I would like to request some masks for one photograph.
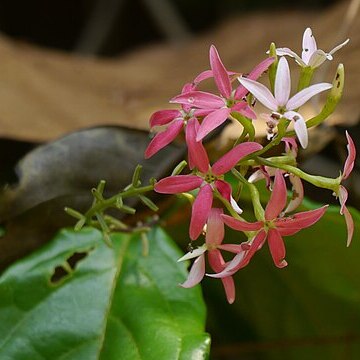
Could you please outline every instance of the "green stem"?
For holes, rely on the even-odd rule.
[[[270,161],[261,158],[257,158],[258,162],[264,165],[272,167],[281,169],[293,174],[310,183],[318,187],[324,188],[337,192],[341,181],[341,175],[337,178],[328,178],[320,176],[311,175],[306,173],[298,168],[290,165],[280,164],[275,164]]]
[[[115,207],[119,197],[124,198],[134,196],[148,192],[153,190],[155,186],[151,185],[136,188],[132,188],[123,192],[121,192],[109,198],[97,203],[84,214],[84,216],[88,219],[92,218],[95,214],[104,210],[110,207]]]
[[[309,86],[311,82],[314,73],[314,69],[311,67],[309,66],[305,66],[307,67],[302,67],[301,70],[298,84],[297,91],[298,92]]]

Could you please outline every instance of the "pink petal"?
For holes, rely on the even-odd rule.
[[[298,112],[292,111],[289,111],[285,112],[284,117],[294,122],[294,129],[301,146],[305,149],[307,147],[308,143],[308,133],[306,124],[304,119]]]
[[[150,127],[159,126],[165,125],[176,118],[182,118],[181,112],[178,110],[161,110],[154,113],[153,113],[149,121],[150,125]]]
[[[200,140],[198,143],[196,140],[197,130],[199,126],[197,119],[192,118],[187,122],[186,131],[186,142],[188,147],[189,159],[189,165],[190,169],[197,167],[202,173],[206,173],[209,169],[209,161],[208,156],[204,147]]]
[[[275,57],[269,57],[264,60],[255,67],[246,77],[247,79],[256,80],[261,76],[263,72],[267,70],[271,64],[275,61]],[[236,90],[235,95],[235,99],[242,99],[248,92],[248,91],[244,86],[240,85]]]
[[[210,62],[211,68],[213,72],[214,80],[218,88],[221,95],[226,98],[230,97],[232,89],[230,79],[226,69],[223,64],[220,58],[217,50],[213,44],[210,48]]]
[[[343,215],[344,210],[346,202],[348,198],[348,192],[346,188],[344,186],[340,185],[339,190],[339,200],[341,208],[340,209],[340,214]]]
[[[230,114],[231,110],[228,108],[220,108],[210,113],[205,117],[200,126],[199,131],[198,130],[196,141],[200,141],[213,130],[219,126],[226,121],[226,120]]]
[[[261,150],[262,146],[260,144],[253,142],[246,142],[238,145],[233,148],[219,159],[212,167],[212,171],[214,175],[218,176],[224,174],[229,171],[244,157],[254,152]]]
[[[284,260],[285,256],[285,248],[284,243],[282,237],[279,232],[275,229],[269,229],[268,234],[268,243],[271,255],[275,264],[278,268],[282,268],[286,266],[287,266],[287,262]]]
[[[171,194],[175,194],[185,192],[196,189],[203,183],[203,179],[197,176],[193,175],[175,175],[177,176],[172,176],[162,179],[155,184],[154,189],[157,193]]]
[[[207,222],[206,235],[206,244],[213,245],[217,245],[221,244],[224,238],[224,223],[221,217],[221,214],[223,214],[223,210],[219,208],[213,208],[210,212]]]
[[[304,190],[303,185],[301,179],[297,176],[290,174],[289,177],[290,181],[292,184],[292,194],[293,192],[292,198],[284,212],[287,213],[292,212],[299,206],[300,206],[303,200],[304,196]]]
[[[235,293],[235,286],[233,278],[230,276],[221,279],[226,295],[228,303],[230,304],[234,303],[236,294]]]
[[[239,214],[241,214],[243,212],[241,208],[239,207],[237,203],[232,196],[232,189],[230,184],[222,180],[216,180],[215,182],[215,186],[220,193],[222,197],[229,201],[233,209]]]
[[[307,64],[309,64],[309,60],[311,56],[317,49],[317,45],[314,37],[312,34],[312,30],[308,27],[304,32],[303,36],[302,49],[303,47],[302,56],[302,60]]]
[[[216,248],[215,250],[209,251],[208,254],[209,263],[212,269],[216,272],[220,272],[224,269],[224,265],[225,263],[221,254]],[[232,277],[228,276],[221,279],[223,284],[227,299],[230,304],[234,302],[235,298],[235,285]]]
[[[245,107],[239,110],[239,113],[246,117],[250,119],[256,119],[257,117],[256,113],[248,106]]]
[[[346,135],[348,143],[347,146],[348,155],[344,165],[342,177],[343,179],[347,179],[352,171],[354,166],[354,164],[356,157],[356,150],[355,145],[351,137],[347,131],[346,130]]]
[[[275,222],[275,224],[278,229],[282,228],[293,229],[301,229],[309,227],[316,223],[323,216],[327,209],[329,205],[326,205],[320,208],[308,211],[297,213],[289,217],[277,219]]]
[[[199,91],[192,91],[185,94],[181,94],[175,97],[170,100],[171,103],[177,103],[187,105],[194,107],[206,109],[215,109],[222,108],[225,104],[224,100],[220,97],[207,92]]]
[[[192,266],[187,279],[183,284],[179,284],[181,287],[186,288],[190,288],[200,283],[203,278],[205,274],[205,258],[204,254],[200,256],[194,261],[194,262]]]
[[[263,223],[262,222],[258,222],[250,223],[245,221],[241,221],[227,215],[221,215],[222,218],[225,224],[231,228],[240,231],[256,231],[262,228],[263,227]]]
[[[222,245],[218,245],[217,248],[223,250],[233,253],[237,253],[236,254],[244,251],[244,245],[240,244],[220,244]]]
[[[295,156],[297,155],[298,147],[296,141],[294,137],[285,137],[280,141],[284,141],[285,145],[285,152],[287,153],[292,152],[294,155]]]
[[[193,204],[192,208],[192,212],[189,231],[190,238],[193,240],[197,239],[203,230],[203,228],[208,218],[212,205],[213,195],[211,186],[207,183],[205,186],[201,187],[199,192]]]
[[[285,57],[281,57],[279,61],[276,74],[274,91],[278,106],[284,106],[289,99],[291,87],[291,82],[289,66],[287,61]]]
[[[287,110],[294,110],[298,108],[308,101],[311,98],[319,93],[320,93],[329,89],[332,88],[332,84],[328,83],[321,83],[313,85],[312,85],[302,90],[296,94],[291,98],[289,100],[286,105]]]
[[[350,246],[353,236],[354,230],[354,222],[351,214],[347,208],[348,207],[344,206],[343,211],[344,216],[345,218],[347,229],[347,246]]]
[[[251,244],[250,250],[246,252],[242,252],[236,255],[224,269],[224,270],[219,273],[215,274],[208,274],[206,275],[215,278],[222,278],[233,275],[239,270],[247,266],[256,251],[260,249],[264,243],[267,235],[265,231],[261,230],[254,238]]]
[[[273,190],[270,198],[265,210],[265,216],[266,220],[272,220],[276,218],[281,212],[284,208],[286,204],[287,198],[286,184],[283,176],[281,170],[277,169],[275,173],[275,177],[274,181]]]
[[[168,126],[166,130],[157,134],[151,141],[145,151],[145,159],[149,158],[173,141],[177,136],[179,134],[183,127],[183,121],[181,120],[176,120]]]
[[[212,70],[206,70],[197,75],[193,82],[196,86],[197,85],[201,82],[210,78],[213,77],[213,73]]]
[[[245,78],[241,77],[240,79],[239,77],[239,82],[249,91],[266,107],[273,111],[275,111],[278,109],[278,105],[276,100],[268,88],[267,88],[262,84],[257,82],[250,79]]]

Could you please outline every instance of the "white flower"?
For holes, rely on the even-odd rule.
[[[324,61],[333,59],[333,54],[344,46],[349,42],[349,38],[340,44],[327,53],[322,50],[317,48],[316,41],[312,33],[311,28],[307,28],[304,32],[303,36],[302,47],[303,48],[301,57],[289,48],[276,48],[276,54],[280,56],[286,55],[295,58],[296,62],[303,67],[309,66],[313,68],[319,67]]]
[[[248,90],[266,107],[272,111],[275,115],[284,117],[290,120],[294,121],[294,129],[298,139],[302,147],[306,149],[308,142],[308,135],[305,121],[301,114],[294,110],[301,106],[318,93],[322,92],[331,88],[333,84],[325,83],[321,83],[310,86],[302,90],[290,98],[291,82],[290,72],[288,62],[283,56],[279,61],[275,80],[274,95],[261,83],[242,77],[239,78],[240,83]]]

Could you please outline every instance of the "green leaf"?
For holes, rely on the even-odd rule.
[[[186,266],[175,262],[181,254],[172,241],[161,229],[155,229],[149,233],[149,256],[142,256],[141,235],[115,234],[111,237],[115,249],[108,248],[103,242],[99,231],[87,228],[78,233],[67,230],[61,231],[51,243],[9,268],[0,278],[0,359],[5,360],[23,360],[63,359],[85,360],[100,359],[145,360],[202,359],[207,357],[210,340],[204,331],[205,309],[199,286],[192,289],[183,289],[177,285],[187,277]]]

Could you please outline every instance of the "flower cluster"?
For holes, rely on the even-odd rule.
[[[191,82],[185,85],[180,94],[171,99],[170,103],[176,104],[181,108],[156,111],[151,117],[150,126],[153,131],[159,130],[146,149],[145,157],[149,158],[173,141],[183,129],[188,150],[187,161],[189,172],[181,174],[186,166],[178,166],[171,176],[159,180],[154,187],[156,192],[166,194],[187,194],[192,200],[192,211],[189,232],[192,242],[205,234],[204,244],[190,251],[178,261],[195,259],[187,279],[181,286],[191,287],[199,283],[206,273],[205,253],[212,273],[207,275],[222,280],[228,302],[232,303],[235,298],[235,287],[232,275],[247,265],[256,253],[267,242],[274,264],[280,268],[286,267],[284,237],[290,236],[316,223],[326,211],[327,205],[314,210],[296,212],[304,197],[303,181],[331,191],[339,200],[341,205],[340,212],[345,218],[348,232],[347,245],[351,242],[354,230],[354,224],[346,203],[348,195],[342,181],[348,178],[353,168],[356,155],[354,143],[347,131],[348,155],[341,175],[336,179],[308,174],[300,169],[297,163],[298,148],[297,141],[303,149],[309,145],[308,129],[324,121],[334,110],[341,97],[344,79],[344,69],[340,63],[332,83],[311,83],[314,72],[325,60],[332,60],[332,54],[346,44],[348,40],[336,47],[328,53],[318,49],[310,28],[304,31],[302,57],[287,48],[277,48],[273,43],[265,59],[246,75],[226,69],[215,46],[210,47],[210,69],[201,73]],[[207,135],[224,123],[227,119],[241,123],[243,131],[231,149],[211,165],[203,142]],[[229,172],[236,181],[238,186],[246,189],[251,197],[255,222],[245,221],[238,193],[226,177]],[[305,119],[300,108],[311,98],[322,92],[327,94],[326,104],[318,115],[310,119]],[[290,69],[286,56],[292,57],[301,68],[296,94],[291,95],[291,82]],[[245,240],[232,244],[225,243],[224,238],[225,225],[242,233]],[[263,207],[257,186],[259,180],[265,180],[270,193],[268,203]],[[257,139],[254,123],[265,119],[268,129],[268,139]],[[213,80],[217,89],[216,94],[202,90],[204,80]],[[266,107],[269,111],[258,118],[255,99]],[[276,146],[285,150],[277,156],[268,157],[268,151]],[[287,182],[292,188],[292,197],[288,199]],[[264,85],[265,72],[269,79],[269,87]],[[229,252],[224,259],[222,251]]]

